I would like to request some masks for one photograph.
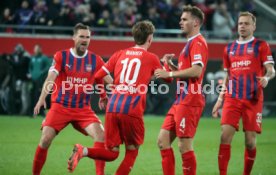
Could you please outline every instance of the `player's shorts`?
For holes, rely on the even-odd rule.
[[[70,123],[72,124],[75,129],[79,131],[85,135],[87,135],[86,131],[84,130],[89,124],[94,123],[101,123],[100,119],[97,116],[91,109],[92,108],[81,109],[69,108],[71,109],[66,108],[59,104],[52,104],[51,108],[47,114],[45,119],[42,124],[42,127],[47,126],[54,128],[57,133],[58,133]]]
[[[263,101],[259,100],[250,100],[231,98],[225,98],[225,99],[222,112],[221,125],[225,125],[226,124],[230,125],[236,128],[237,132],[239,129],[239,122],[240,118],[242,118],[243,128],[244,131],[255,131],[260,134],[262,130],[261,125],[262,127],[262,115]]]
[[[125,145],[139,145],[143,144],[144,140],[144,131],[145,133],[143,117],[137,117],[129,116],[124,114],[110,113],[106,113],[105,120],[105,141],[106,145],[108,148],[112,148],[120,145],[121,144],[125,143]]]
[[[170,109],[166,116],[162,126],[162,129],[175,132],[178,138],[193,138],[196,132],[197,127],[204,107],[202,106],[198,107],[198,106],[178,105],[173,105]]]

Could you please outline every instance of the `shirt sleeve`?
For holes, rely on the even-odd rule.
[[[61,62],[62,59],[61,52],[57,52],[54,56],[51,67],[50,66],[49,71],[52,71],[58,74],[59,74],[60,70],[61,72],[62,62],[61,64],[62,60]]]
[[[271,50],[267,42],[263,42],[261,46],[260,55],[262,64],[264,65],[267,64],[274,64],[274,60],[272,55]]]
[[[194,65],[199,64],[203,67],[205,66],[204,63],[204,58],[206,54],[205,52],[204,54],[204,44],[202,42],[198,41],[196,41],[192,46],[190,51],[191,59],[191,65]]]
[[[110,75],[114,70],[116,64],[118,53],[114,53],[110,58],[107,63],[103,64],[99,70],[96,74],[95,77],[96,79],[100,79],[107,75]]]
[[[227,47],[224,48],[223,57],[223,67],[225,71],[229,70],[230,66],[230,62],[229,59],[230,61],[227,51]]]

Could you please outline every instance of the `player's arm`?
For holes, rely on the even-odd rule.
[[[227,88],[228,79],[229,75],[228,77],[228,73],[227,71],[224,79],[222,85],[221,91],[219,95],[216,103],[213,108],[212,112],[212,116],[215,118],[217,118],[219,116],[218,111],[222,106],[222,105],[224,98]]]
[[[35,107],[34,108],[34,116],[35,116],[40,113],[39,112],[42,105],[43,107],[44,105],[45,110],[47,108],[45,100],[48,94],[52,91],[54,84],[56,77],[57,79],[58,74],[54,71],[49,71],[48,75],[43,85],[43,87],[38,101]]]
[[[266,73],[265,76],[261,77],[257,77],[257,78],[259,81],[262,87],[265,88],[268,84],[269,80],[273,79],[275,76],[275,72],[274,65],[272,64],[265,64]]]
[[[161,69],[157,69],[155,72],[155,76],[158,78],[170,78],[168,77],[177,78],[199,78],[202,72],[203,67],[202,66],[201,64],[195,64],[191,67],[187,69],[176,71],[171,71],[169,72],[165,70]]]

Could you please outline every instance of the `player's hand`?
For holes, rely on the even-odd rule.
[[[154,73],[155,77],[158,78],[168,78],[169,76],[169,72],[165,71],[167,70],[160,69],[156,69]]]
[[[174,54],[166,54],[162,57],[161,62],[167,63],[166,64],[170,65],[170,63],[171,59],[176,55]]]
[[[222,106],[222,102],[224,101],[220,100],[217,100],[217,101],[213,108],[212,113],[212,117],[214,118],[218,118],[219,116],[219,108],[220,110]]]
[[[265,77],[257,77],[257,78],[259,81],[262,87],[264,88],[268,85],[268,81],[269,81],[268,77],[264,76]]]
[[[45,110],[47,108],[46,101],[44,100],[38,100],[38,101],[35,107],[34,106],[34,110],[33,114],[34,112],[34,117],[35,117],[39,114],[41,106],[43,106]]]
[[[108,101],[108,97],[107,96],[103,98],[98,99],[100,100],[99,101],[98,105],[100,110],[104,110],[106,108]]]

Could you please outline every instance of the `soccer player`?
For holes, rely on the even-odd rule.
[[[129,174],[135,162],[138,152],[139,146],[144,142],[144,127],[143,114],[145,109],[147,86],[154,72],[157,68],[161,68],[161,64],[159,58],[154,54],[147,51],[151,44],[153,39],[153,34],[155,29],[152,23],[148,21],[142,21],[137,23],[133,26],[132,31],[136,45],[133,47],[118,51],[113,54],[109,60],[96,75],[96,78],[101,78],[114,72],[114,82],[115,88],[108,102],[105,119],[105,141],[107,149],[99,148],[87,148],[80,145],[76,144],[74,148],[73,153],[69,160],[69,166],[72,171],[74,170],[80,158],[85,157],[107,161],[113,161],[119,156],[119,146],[124,143],[126,148],[125,156],[115,174],[118,175],[125,175]]]
[[[256,17],[252,14],[248,12],[240,12],[238,20],[238,30],[239,36],[238,40],[231,42],[225,47],[223,57],[224,68],[227,73],[224,82],[224,87],[227,87],[220,94],[212,112],[213,117],[218,117],[218,111],[221,107],[224,99],[221,122],[222,132],[218,156],[218,160],[220,175],[226,175],[231,153],[231,144],[235,131],[239,131],[239,121],[242,117],[243,129],[245,136],[244,165],[243,175],[250,175],[256,156],[256,136],[262,132],[262,117],[263,95],[263,88],[267,87],[269,80],[275,77],[274,62],[269,46],[265,41],[255,38],[253,35],[256,28]]]
[[[53,62],[50,68],[39,99],[34,109],[34,115],[36,116],[43,105],[46,109],[45,97],[49,94],[49,90],[53,90],[51,98],[51,107],[45,119],[42,124],[42,135],[34,157],[33,166],[33,175],[39,175],[46,160],[48,149],[56,135],[65,127],[70,123],[74,126],[73,127],[82,133],[91,136],[94,140],[94,147],[104,148],[104,132],[102,124],[100,120],[91,108],[90,103],[90,98],[92,86],[94,82],[95,73],[101,68],[104,63],[101,57],[92,52],[87,50],[90,42],[91,31],[89,27],[80,23],[75,25],[73,32],[74,47],[66,50],[59,51],[55,54]],[[105,163],[102,161],[96,161],[96,175],[103,175]],[[102,93],[100,98],[99,105],[100,108],[104,108],[107,103],[107,98],[105,93]],[[106,77],[108,82],[112,77]],[[97,83],[101,84],[103,80],[99,80]]]
[[[204,38],[200,33],[200,29],[204,20],[204,14],[200,9],[194,6],[184,6],[182,14],[179,23],[182,31],[188,40],[187,43],[181,52],[178,59],[178,67],[174,66],[171,60],[172,56],[173,55],[165,57],[165,63],[172,70],[168,71],[160,69],[155,71],[155,76],[158,78],[165,78],[170,77],[177,78],[177,91],[179,91],[177,98],[167,114],[158,137],[158,147],[159,145],[162,160],[163,175],[175,175],[175,160],[173,150],[171,145],[175,138],[178,137],[178,145],[182,158],[182,162],[183,174],[188,175],[196,175],[196,159],[193,148],[192,146],[198,123],[205,105],[205,99],[202,93],[202,82],[208,58],[208,49],[207,44]]]

